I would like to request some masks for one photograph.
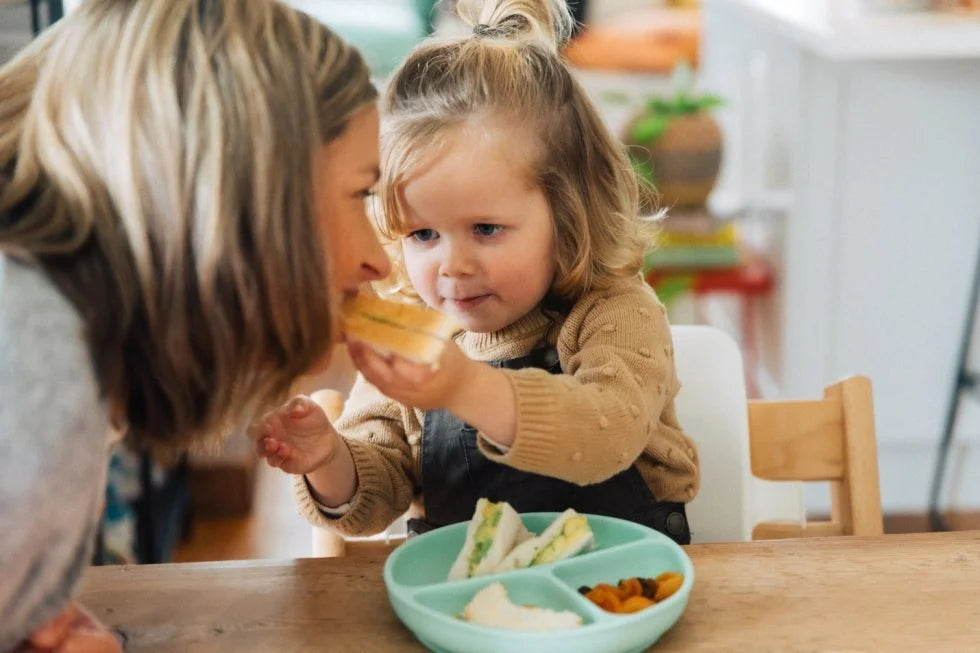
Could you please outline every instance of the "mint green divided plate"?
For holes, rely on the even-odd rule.
[[[449,570],[464,542],[467,523],[450,525],[408,540],[389,556],[384,567],[384,579],[394,612],[424,645],[439,653],[493,653],[517,651],[540,653],[612,653],[642,651],[656,642],[680,617],[686,607],[694,580],[694,567],[683,549],[663,534],[638,524],[604,516],[586,515],[596,538],[596,549],[559,562],[458,581],[446,581]],[[472,624],[456,617],[479,590],[497,580],[503,583],[511,602],[579,613],[584,626],[569,630],[543,633],[502,630]],[[685,582],[673,597],[631,615],[609,614],[578,593],[577,588],[602,582],[616,584],[620,579],[632,577],[654,577],[666,571],[682,572]],[[535,534],[542,532],[559,513],[523,513],[524,524]]]

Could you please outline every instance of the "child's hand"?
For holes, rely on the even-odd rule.
[[[366,380],[388,397],[398,402],[423,409],[446,408],[451,407],[460,390],[467,382],[477,364],[465,356],[459,348],[451,341],[447,343],[436,367],[410,361],[397,355],[384,356],[364,343],[349,338],[348,347],[353,361]]]
[[[307,396],[298,395],[279,408],[266,414],[249,427],[249,435],[255,440],[257,453],[266,459],[270,466],[277,467],[290,474],[307,474],[329,463],[341,445],[340,438],[321,407]]]

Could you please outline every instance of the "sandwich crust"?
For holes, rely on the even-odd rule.
[[[351,339],[359,340],[384,353],[393,353],[413,361],[432,365],[437,362],[446,343],[459,328],[451,318],[430,309],[415,305],[389,301],[363,291],[345,300],[342,306],[344,333]]]

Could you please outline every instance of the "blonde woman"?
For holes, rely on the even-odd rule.
[[[311,402],[298,398],[266,419],[260,441],[270,463],[299,476],[297,498],[310,522],[352,535],[380,531],[415,502],[423,517],[409,524],[416,531],[469,519],[480,496],[510,502],[518,511],[560,511],[569,508],[632,520],[654,528],[683,543],[690,539],[684,504],[695,496],[699,482],[697,448],[678,423],[673,402],[678,390],[670,331],[663,307],[639,275],[647,226],[638,216],[638,185],[622,146],[609,134],[557,53],[572,28],[566,5],[560,0],[459,0],[458,11],[474,30],[465,39],[424,43],[411,54],[391,80],[386,101],[381,192],[384,205],[384,230],[398,243],[403,278],[424,303],[453,317],[463,328],[434,371],[381,355],[355,343],[349,347],[361,373],[335,432]]]
[[[0,532],[0,650],[117,650],[112,637],[69,598],[87,561],[103,498],[107,445],[123,433],[144,444],[172,449],[199,442],[244,419],[259,407],[278,404],[296,377],[324,366],[338,337],[336,301],[365,282],[386,276],[390,266],[365,215],[364,201],[378,177],[378,124],[375,91],[360,55],[315,21],[271,0],[88,0],[0,70]]]

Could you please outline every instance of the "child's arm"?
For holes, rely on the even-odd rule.
[[[578,302],[562,327],[558,342],[564,374],[552,374],[539,369],[501,370],[466,359],[456,346],[448,346],[436,371],[394,357],[384,358],[362,346],[350,350],[361,371],[386,394],[422,408],[445,407],[480,431],[483,451],[489,458],[523,470],[548,475],[583,485],[600,482],[630,466],[646,449],[660,464],[696,475],[696,451],[688,438],[665,417],[679,387],[674,368],[671,335],[663,308],[651,290],[637,280],[605,293],[593,293]],[[490,446],[488,441],[509,448],[503,455]]]
[[[269,465],[291,474],[305,475],[310,487],[311,494],[316,501],[327,506],[338,506],[351,500],[357,488],[357,478],[353,460],[347,447],[332,426],[323,410],[309,397],[298,395],[281,407],[267,414],[249,429],[256,442],[257,453],[266,459]]]
[[[582,485],[601,482],[629,467],[644,454],[677,477],[696,478],[698,457],[693,443],[677,426],[672,405],[679,387],[674,364],[671,332],[662,306],[648,287],[638,282],[625,282],[608,291],[591,293],[577,303],[561,328],[557,344],[564,374],[553,375],[538,369],[505,370],[516,398],[516,436],[508,451],[501,454],[483,442],[481,448],[490,459],[521,469],[558,478]]]
[[[307,414],[302,409],[291,435],[301,436],[286,449],[281,449],[278,441],[269,463],[296,474],[294,488],[300,511],[313,525],[330,528],[346,535],[364,535],[380,532],[406,511],[411,504],[415,489],[412,450],[406,439],[403,418],[408,411],[392,400],[382,395],[359,376],[337,424],[341,437],[332,427],[320,407],[307,398],[302,403],[311,411]],[[324,514],[320,507],[330,507],[349,504],[339,517]],[[272,420],[273,433],[281,433],[280,422]],[[256,438],[261,443],[261,425],[253,429]],[[260,453],[264,454],[264,444],[260,444]],[[280,411],[288,411],[291,402]]]

